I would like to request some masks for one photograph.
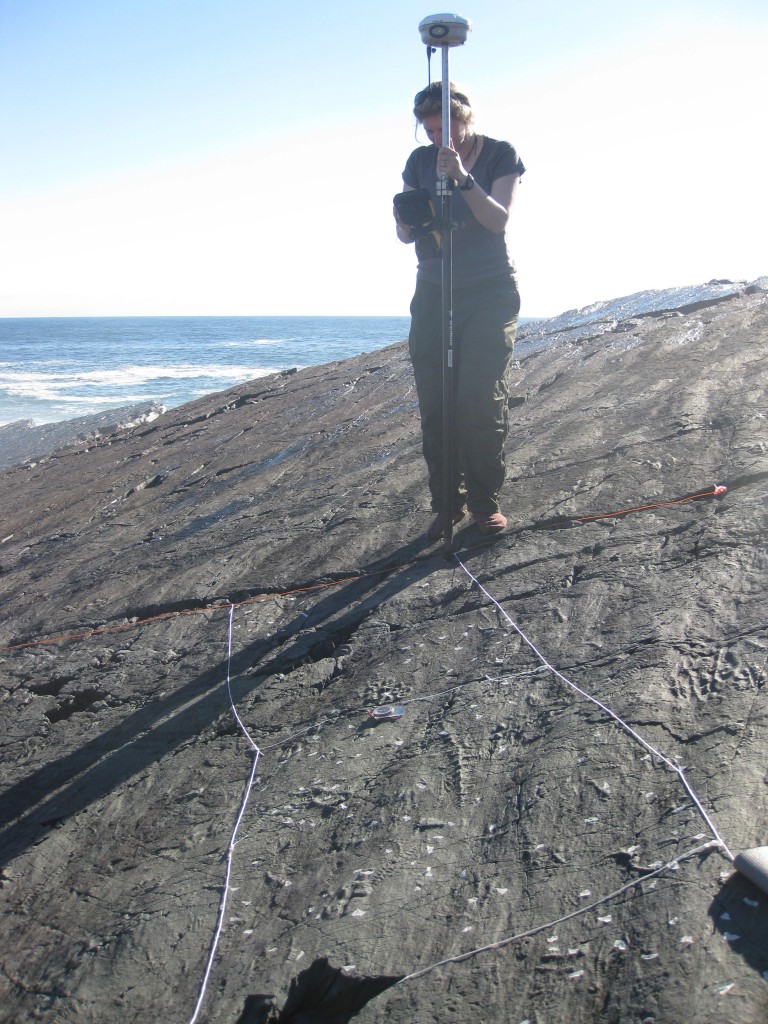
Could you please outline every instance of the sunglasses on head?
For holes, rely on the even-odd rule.
[[[418,92],[413,100],[416,107],[437,93],[442,95],[442,84],[439,82],[433,82],[426,88]],[[450,91],[450,98],[464,105],[469,106],[468,98],[464,94],[454,91]]]

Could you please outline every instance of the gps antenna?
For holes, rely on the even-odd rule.
[[[442,332],[443,354],[443,534],[446,553],[451,551],[453,529],[455,420],[454,413],[453,333],[452,238],[453,229],[452,206],[452,182],[444,172],[438,178],[436,191],[441,200],[442,264]],[[422,41],[427,45],[429,55],[433,48],[440,48],[442,56],[442,145],[450,145],[451,133],[451,119],[449,57],[449,48],[464,44],[471,27],[469,20],[454,14],[437,14],[425,17],[418,26]]]

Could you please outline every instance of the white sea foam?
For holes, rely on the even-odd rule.
[[[189,317],[173,318],[101,318],[29,318],[0,320],[0,423],[31,419],[38,423],[58,422],[130,403],[158,401],[170,409],[196,398],[294,367],[327,363],[405,339],[408,318],[332,317]]]
[[[130,366],[109,370],[87,370],[75,372],[48,372],[8,370],[0,367],[0,390],[14,398],[33,398],[40,401],[97,402],[122,403],[145,400],[146,394],[129,395],[122,389],[164,381],[204,379],[224,382],[245,381],[278,372],[278,368],[255,367],[246,365],[206,364],[179,364],[166,366]],[[106,387],[121,391],[119,395],[76,394],[86,389]],[[207,386],[205,392],[212,388]]]

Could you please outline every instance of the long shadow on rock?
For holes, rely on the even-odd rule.
[[[289,672],[305,662],[329,656],[334,648],[346,643],[352,633],[368,615],[387,599],[405,590],[416,581],[446,566],[441,552],[421,553],[422,542],[416,541],[358,571],[364,577],[341,589],[333,589],[326,598],[320,600],[307,612],[302,612],[273,635],[255,642],[232,659],[232,670],[262,677],[281,672]],[[367,600],[363,595],[373,591],[374,597]]]
[[[717,931],[724,937],[731,949],[764,978],[768,981],[768,897],[748,879],[735,870],[710,905],[709,914]]]
[[[154,701],[130,714],[125,720],[65,756],[47,763],[3,792],[0,813],[0,867],[46,837],[49,831],[141,772],[209,726],[230,707],[219,686],[226,677],[227,663],[224,659],[171,694]],[[245,664],[256,677],[249,691],[240,689],[240,696],[259,686],[269,671],[281,671],[279,655],[263,666],[260,661],[279,643],[284,645],[311,624],[315,630],[313,644],[320,644],[323,638],[319,627],[341,611],[341,619],[330,624],[327,639],[349,628],[387,599],[411,586],[415,578],[422,578],[444,563],[418,555],[422,543],[414,542],[358,571],[362,576],[320,601],[307,617],[297,617],[275,642],[257,642],[233,659],[233,667]],[[287,653],[285,663],[297,664],[305,655],[299,650]],[[311,659],[311,649],[305,653]]]
[[[333,967],[326,958],[318,958],[304,971],[291,981],[288,997],[281,1012],[276,1010],[273,996],[259,995],[248,996],[243,1011],[235,1024],[347,1024],[371,1000],[400,980],[401,976],[355,976]]]

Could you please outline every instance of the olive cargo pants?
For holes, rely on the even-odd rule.
[[[504,446],[508,430],[508,398],[507,373],[513,350],[520,304],[516,283],[512,278],[499,278],[466,288],[453,288],[454,463],[453,472],[454,489],[453,508],[459,508],[466,502],[472,513],[487,514],[499,511],[498,497],[505,478]],[[442,286],[418,281],[411,305],[409,348],[418,394],[423,440],[423,452],[427,465],[433,511],[443,511],[443,381]]]

